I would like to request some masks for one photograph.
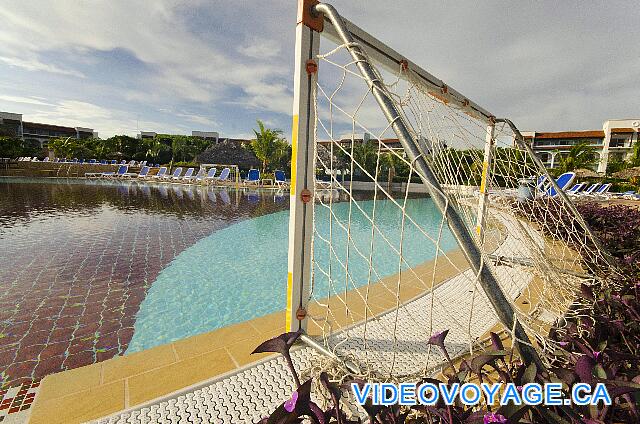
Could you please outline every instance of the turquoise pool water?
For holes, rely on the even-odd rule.
[[[289,211],[281,211],[245,220],[219,230],[200,240],[174,258],[172,262],[161,271],[149,289],[136,317],[133,336],[126,353],[138,351],[238,322],[244,321],[284,309],[286,300],[287,255]],[[330,288],[327,276],[316,270],[314,290],[318,299],[345,288],[345,273],[337,259],[344,261],[349,248],[349,270],[351,277],[347,283],[350,289],[366,284],[369,278],[368,256],[371,249],[371,225],[363,213],[353,208],[351,212],[351,241],[347,244],[347,234],[336,222],[348,225],[349,203],[336,203],[331,226],[329,221],[330,213],[326,208],[316,207],[316,260],[319,268],[328,271],[331,263],[331,276],[342,286]],[[401,212],[392,202],[378,200],[375,209],[376,221],[378,228],[374,235],[372,264],[378,275],[371,276],[372,281],[398,272],[398,260],[393,248],[400,249]],[[414,225],[406,221],[402,247],[407,266],[415,266],[435,257],[435,245]],[[442,218],[430,199],[408,199],[407,212],[427,234],[436,235]],[[440,246],[446,251],[456,247],[452,236],[445,228]],[[366,214],[372,213],[374,201],[359,201]],[[330,254],[327,244],[319,237],[328,238],[330,233],[335,252]],[[360,250],[364,258],[357,254],[355,248]]]

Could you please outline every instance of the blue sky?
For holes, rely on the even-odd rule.
[[[94,127],[103,138],[118,133],[135,134],[139,130],[187,134],[192,130],[216,130],[223,136],[248,137],[258,118],[289,133],[292,89],[295,1],[149,0],[124,1],[120,0],[4,0],[0,15],[0,110],[23,113],[25,120]],[[414,0],[393,2],[373,0],[361,1],[336,0],[333,4],[348,17],[495,114],[512,118],[522,130],[597,129],[605,119],[638,117],[640,113],[640,56],[637,51],[640,32],[636,1],[591,2],[574,1],[554,2],[451,2]]]

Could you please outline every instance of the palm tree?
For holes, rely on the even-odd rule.
[[[259,128],[257,132],[254,128],[255,139],[251,141],[251,147],[255,155],[262,163],[262,173],[266,172],[267,167],[269,164],[280,160],[287,153],[288,143],[282,137],[282,131],[277,129],[269,129],[265,128],[264,124],[261,120],[256,120]]]
[[[365,141],[358,143],[353,146],[353,158],[355,162],[359,163],[362,168],[372,175],[375,175],[377,159],[378,150],[371,141]],[[354,169],[354,173],[359,174],[360,170],[358,168]]]
[[[560,156],[558,170],[562,173],[582,168],[591,168],[595,163],[595,149],[586,143],[582,142],[573,146],[566,155]]]

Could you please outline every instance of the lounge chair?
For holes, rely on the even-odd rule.
[[[120,165],[117,171],[115,172],[105,172],[101,174],[102,177],[107,178],[115,178],[120,177],[128,172],[128,165]]]
[[[182,167],[177,167],[172,174],[164,177],[164,179],[179,179],[181,174],[182,174]]]
[[[193,176],[194,168],[188,168],[183,178],[183,181],[190,183],[191,182],[197,178],[197,176],[203,174],[204,172],[203,168],[200,168],[197,174]]]
[[[184,175],[182,177],[178,176],[179,177],[173,177],[174,180],[185,181],[189,181],[190,177],[191,179],[194,171],[194,169],[193,167],[189,167],[186,171]]]
[[[217,170],[214,166],[214,168],[210,168],[206,175],[196,176],[196,182],[202,182],[207,183],[215,178],[215,177]]]
[[[139,173],[127,173],[122,175],[123,178],[146,178],[147,175],[150,169],[148,166],[143,166]]]
[[[97,162],[97,160],[95,159],[90,159],[88,163],[91,164],[96,164]]]
[[[219,177],[216,179],[215,180],[216,182],[221,183],[227,182],[230,174],[230,168],[225,167],[221,172]]]
[[[591,196],[598,197],[608,198],[609,196],[608,191],[612,185],[611,183],[606,183],[601,186],[596,190],[592,192]]]
[[[560,190],[564,190],[572,184],[576,176],[576,174],[572,172],[567,172],[557,177],[556,182]],[[558,195],[558,193],[553,185],[551,185],[545,190],[544,194],[545,196],[554,197]]]
[[[611,196],[618,198],[630,198],[637,194],[636,193],[636,192],[632,190],[628,191],[620,193],[610,193]]]
[[[45,157],[43,160],[43,162],[49,162],[50,160],[50,158],[49,157]]]
[[[244,180],[244,184],[259,184],[260,180],[260,173],[258,169],[250,169],[248,173],[247,179]]]
[[[566,191],[567,195],[572,196],[574,196],[579,195],[586,185],[586,183],[577,183],[570,189]]]
[[[592,194],[600,185],[600,183],[594,183],[582,192],[578,194],[581,196],[587,196]]]
[[[288,185],[284,171],[280,170],[275,170],[274,175],[274,181],[275,185],[281,188]]]
[[[84,174],[85,178],[95,178],[102,177],[104,173],[102,172],[88,172]]]
[[[151,176],[151,178],[156,179],[161,179],[165,178],[167,170],[167,167],[162,167],[158,170],[157,174]]]

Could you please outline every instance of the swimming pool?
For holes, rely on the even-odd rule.
[[[285,309],[288,234],[288,194],[283,192],[210,188],[130,182],[94,181],[67,179],[0,178],[0,327],[0,386],[12,386],[56,372],[100,361]],[[425,245],[416,230],[408,227],[403,244],[405,256],[411,267],[428,260],[434,255],[433,248]],[[424,227],[438,227],[441,217],[429,199],[410,199],[406,210]],[[396,274],[398,264],[389,246],[374,244],[376,270],[385,275]],[[398,227],[400,216],[397,208],[377,200],[376,217],[382,231]],[[352,242],[364,250],[369,249],[370,227],[357,212],[352,217]],[[367,283],[367,261],[351,256],[350,267],[354,287]],[[337,256],[344,254],[346,234],[334,228],[332,233]],[[327,211],[319,207],[316,219],[319,235],[328,232]],[[345,204],[334,205],[335,216],[345,220],[348,214]],[[315,293],[326,291],[326,280],[317,274]],[[365,193],[360,203],[366,212],[374,206]],[[318,248],[317,263],[326,263],[330,258]],[[447,232],[442,243],[445,248],[455,246]]]
[[[286,296],[287,254],[289,216],[288,211],[280,211],[240,222],[215,232],[199,241],[176,257],[157,277],[144,300],[136,317],[135,331],[127,352],[134,352],[235,323],[285,309]],[[378,200],[375,206],[378,229],[374,242],[372,262],[380,278],[398,273],[397,254],[392,250],[400,248],[400,233],[396,230],[401,224],[401,211],[388,200]],[[350,231],[352,253],[349,260],[350,289],[366,284],[369,278],[369,265],[366,259],[353,253],[354,247],[365,253],[370,251],[371,227],[364,214],[371,215],[374,205],[372,200],[359,201],[363,213],[352,207]],[[434,244],[427,243],[417,227],[407,223],[403,241],[403,254],[407,263],[403,268],[418,265],[436,256]],[[441,216],[430,198],[407,199],[406,211],[421,228],[436,235]],[[334,223],[332,230],[332,245],[335,250],[332,260],[346,258],[347,233]],[[316,208],[317,234],[326,240],[329,235],[329,212],[327,208]],[[336,221],[347,223],[349,219],[349,203],[338,203],[332,208]],[[328,277],[319,272],[315,272],[314,291],[319,294],[329,293]],[[315,250],[316,260],[320,267],[326,268],[329,261],[329,250],[318,241]],[[455,245],[452,235],[445,230],[441,244],[443,250],[453,249]],[[332,267],[332,280],[343,280],[344,271],[337,265]],[[392,235],[390,244],[382,239],[381,234]]]

